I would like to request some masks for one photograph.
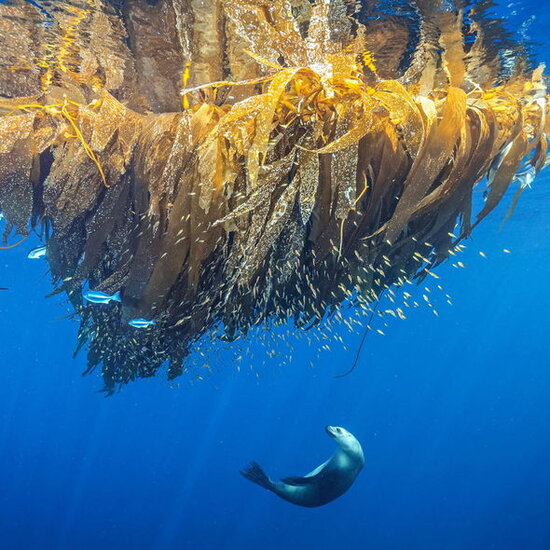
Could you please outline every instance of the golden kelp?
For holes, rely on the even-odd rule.
[[[87,342],[89,371],[101,363],[107,391],[138,376],[151,376],[167,360],[170,378],[181,374],[190,344],[214,326],[232,340],[256,324],[292,320],[299,328],[318,324],[346,299],[367,306],[385,289],[425,275],[497,205],[510,187],[528,173],[532,179],[545,165],[547,156],[547,97],[542,69],[531,70],[523,45],[492,40],[499,22],[489,20],[484,1],[467,10],[461,2],[417,1],[394,13],[382,2],[356,2],[341,0],[164,0],[37,2],[18,0],[0,6],[0,206],[9,224],[24,236],[39,223],[45,230],[49,261],[58,291],[66,291],[81,319],[79,346]],[[81,296],[84,283],[97,290],[123,293],[121,305],[84,306]],[[472,189],[486,177],[488,191],[485,206],[472,221]],[[126,325],[130,318],[156,319],[157,326],[139,331]]]

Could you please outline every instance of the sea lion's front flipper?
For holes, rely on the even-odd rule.
[[[316,478],[317,477],[314,476],[310,477],[289,477],[281,479],[282,482],[288,485],[298,486],[303,485],[311,484],[316,482]]]
[[[330,461],[330,459],[321,464],[309,473],[302,477],[289,477],[280,480],[289,485],[304,485],[312,483],[315,483],[319,476]]]
[[[303,477],[310,478],[317,475],[318,474],[323,470],[330,461],[330,457],[328,460],[321,464],[316,468],[305,476]]]

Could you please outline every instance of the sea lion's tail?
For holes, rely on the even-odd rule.
[[[273,484],[269,478],[265,473],[258,463],[252,461],[249,466],[240,472],[245,478],[255,483],[268,490],[273,491]]]

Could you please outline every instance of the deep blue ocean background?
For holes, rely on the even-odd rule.
[[[448,263],[438,269],[442,284],[453,299],[453,307],[437,298],[438,318],[426,307],[414,310],[406,321],[390,322],[383,336],[371,332],[356,370],[343,380],[332,377],[350,367],[360,338],[341,328],[348,352],[336,344],[318,360],[306,341],[296,340],[293,363],[279,370],[258,366],[259,376],[228,363],[201,384],[184,379],[173,385],[160,378],[139,381],[104,399],[98,372],[83,378],[85,354],[71,360],[78,324],[63,317],[69,312],[61,297],[45,298],[51,289],[46,263],[25,259],[28,250],[39,243],[30,240],[14,250],[0,252],[0,285],[11,289],[0,294],[0,548],[5,549],[352,549],[550,549],[550,167],[523,196],[515,215],[503,229],[499,227],[506,205],[479,226],[462,257],[467,269],[455,269]],[[346,426],[362,442],[366,457],[365,468],[348,494],[321,509],[296,508],[243,479],[238,470],[255,459],[274,477],[304,474],[326,459],[335,447],[322,428],[327,424]],[[535,15],[527,34],[537,43],[537,58],[550,60],[550,18],[545,1],[503,5],[514,26]]]

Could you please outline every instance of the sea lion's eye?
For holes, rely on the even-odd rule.
[[[337,428],[337,432],[340,433],[343,431],[339,428]]]

